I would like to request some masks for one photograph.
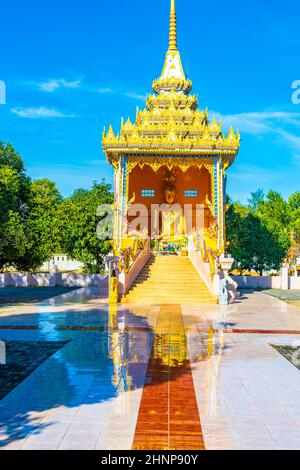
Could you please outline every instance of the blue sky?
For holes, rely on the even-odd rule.
[[[144,95],[151,92],[152,80],[160,75],[168,41],[169,0],[130,1],[74,0],[43,2],[35,0],[13,1],[1,4],[1,50],[0,79],[7,83],[7,105],[0,105],[0,140],[12,142],[24,158],[29,175],[35,178],[46,177],[55,181],[63,194],[68,195],[77,187],[89,187],[93,180],[104,178],[111,182],[112,172],[101,151],[101,136],[103,127],[112,123],[117,131],[122,116],[134,119],[136,106],[144,107]],[[245,202],[250,192],[260,187],[267,191],[271,188],[281,192],[286,196],[300,188],[300,106],[292,103],[292,83],[300,78],[299,56],[300,40],[300,0],[256,0],[240,2],[236,0],[205,2],[201,0],[177,0],[179,45],[186,73],[193,81],[194,91],[199,97],[199,107],[204,109],[207,105],[212,115],[222,116],[225,131],[231,124],[241,130],[242,146],[235,163],[228,173],[228,192],[234,198]]]

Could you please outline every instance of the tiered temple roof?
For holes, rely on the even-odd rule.
[[[122,119],[120,133],[116,136],[111,125],[108,132],[104,131],[102,143],[104,151],[108,160],[113,163],[119,159],[120,155],[180,155],[195,156],[224,155],[230,165],[239,150],[240,142],[240,135],[231,128],[228,134],[224,135],[222,131],[222,124],[214,119],[210,122],[208,118],[208,110],[198,110],[198,98],[190,93],[192,89],[192,82],[186,78],[182,65],[180,54],[177,48],[177,34],[175,0],[171,0],[169,45],[162,73],[159,79],[155,80],[152,86],[154,93],[147,97],[145,110],[137,110],[136,120],[133,124],[129,118],[126,122]]]

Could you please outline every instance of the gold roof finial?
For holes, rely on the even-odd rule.
[[[176,51],[177,49],[177,22],[176,11],[175,0],[171,0],[170,19],[169,41],[169,51]]]
[[[182,93],[188,94],[192,88],[192,81],[187,80],[184,72],[180,55],[177,46],[177,26],[176,13],[175,0],[171,0],[170,17],[169,46],[166,56],[162,73],[159,79],[154,81],[152,88],[157,93],[169,91],[184,92]]]

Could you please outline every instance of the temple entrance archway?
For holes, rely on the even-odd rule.
[[[174,236],[176,232],[186,235],[201,225],[205,228],[210,227],[213,222],[214,218],[209,205],[212,193],[212,186],[211,175],[207,168],[192,165],[184,172],[180,167],[175,165],[171,169],[167,165],[163,165],[155,171],[150,165],[146,164],[142,166],[138,165],[129,173],[128,190],[128,198],[133,204],[145,206],[146,210],[143,214],[139,214],[142,220],[141,226],[147,227],[149,236],[153,238],[156,236]],[[128,216],[129,225],[134,220],[134,216]]]

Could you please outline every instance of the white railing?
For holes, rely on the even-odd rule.
[[[145,265],[148,261],[150,257],[150,240],[148,240],[143,249],[139,253],[137,257],[134,262],[130,266],[130,270],[123,270],[119,275],[119,293],[124,296],[129,290],[131,286]]]
[[[211,268],[210,263],[203,261],[203,257],[200,250],[196,246],[194,240],[192,236],[189,237],[188,254],[189,258],[192,263],[209,290],[213,295],[219,295],[219,276],[217,273],[211,274]]]

